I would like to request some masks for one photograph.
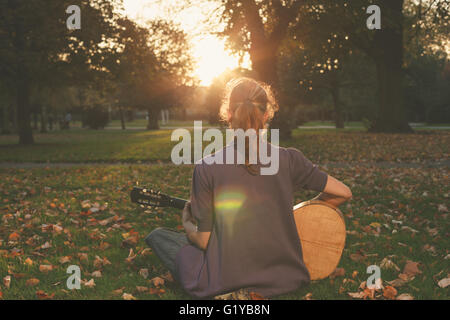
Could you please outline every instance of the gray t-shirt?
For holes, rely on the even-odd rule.
[[[221,164],[207,164],[202,161],[194,167],[190,202],[192,213],[198,223],[198,231],[212,231],[207,250],[203,251],[192,245],[185,246],[177,253],[176,264],[179,280],[186,291],[195,297],[206,298],[244,288],[268,297],[286,293],[299,288],[309,283],[310,277],[303,261],[301,247],[293,215],[293,191],[300,188],[323,191],[327,181],[327,174],[321,171],[297,149],[271,146],[272,150],[279,149],[279,172],[274,175],[252,175],[243,165]],[[219,152],[225,157],[229,145]]]

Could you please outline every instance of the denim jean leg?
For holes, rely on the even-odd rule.
[[[145,239],[146,243],[151,247],[153,251],[170,271],[174,277],[177,277],[175,261],[176,261],[176,256],[179,250],[188,243],[186,236],[186,234],[173,231],[168,229],[162,228],[157,228],[150,233]]]

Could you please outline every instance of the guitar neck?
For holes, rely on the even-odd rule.
[[[172,207],[178,209],[184,209],[185,205],[187,201],[187,200],[179,198],[172,197],[171,196],[169,201],[170,203],[170,207]]]

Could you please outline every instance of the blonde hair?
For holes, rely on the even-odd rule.
[[[220,110],[220,116],[222,120],[229,124],[232,129],[242,129],[245,131],[249,129],[254,129],[259,140],[259,130],[266,128],[268,123],[273,117],[278,108],[277,104],[272,91],[268,85],[250,78],[242,77],[227,82],[225,94]],[[246,136],[245,161],[245,166],[248,172],[256,175],[258,171],[249,163],[249,140]],[[256,149],[258,150],[259,145],[257,142]]]
[[[250,78],[242,77],[229,81],[226,86],[225,95],[220,110],[220,116],[222,120],[228,123],[231,128],[236,129],[241,129],[246,130],[251,128],[257,131],[266,127],[268,123],[273,117],[278,108],[277,104],[272,91],[268,85]]]

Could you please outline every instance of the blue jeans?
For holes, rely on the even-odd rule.
[[[175,259],[176,261],[176,255],[180,249],[189,243],[185,233],[178,232],[165,228],[157,228],[150,233],[145,239],[146,243],[151,247],[153,251],[159,258],[172,274],[175,279],[178,279],[178,276],[176,272]]]

